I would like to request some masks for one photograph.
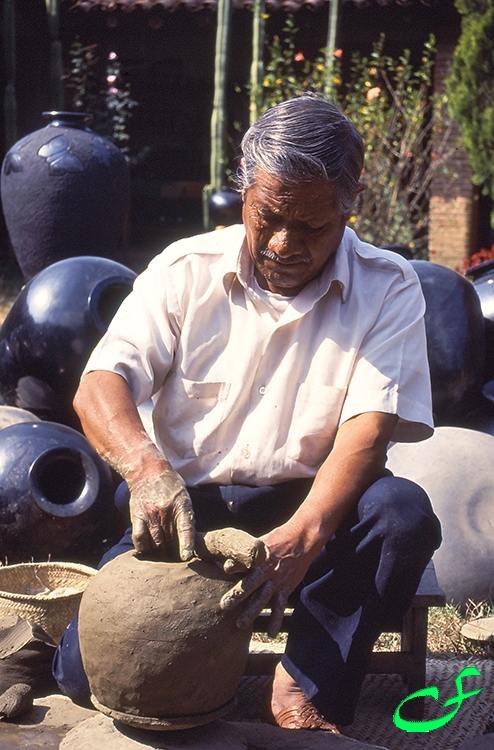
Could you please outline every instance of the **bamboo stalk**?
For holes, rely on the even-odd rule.
[[[252,46],[252,61],[250,73],[250,97],[249,116],[251,126],[259,117],[262,100],[262,86],[264,75],[264,63],[263,59],[264,47],[265,13],[265,0],[254,0],[253,13]]]
[[[62,78],[63,74],[62,51],[61,43],[59,39],[60,13],[60,0],[45,0],[47,10],[50,39],[50,107],[54,110],[64,110],[64,92]]]
[[[229,32],[231,13],[231,0],[218,0],[214,74],[214,91],[211,121],[210,180],[210,184],[205,186],[203,193],[203,223],[206,230],[210,229],[209,210],[209,200],[212,194],[220,189],[223,183],[224,176],[225,156],[226,88]]]
[[[336,42],[338,30],[339,12],[339,0],[329,0],[328,33],[327,38],[326,57],[325,61],[326,77],[324,88],[324,92],[326,96],[330,96],[334,90],[333,74],[334,66],[334,55],[336,47]]]

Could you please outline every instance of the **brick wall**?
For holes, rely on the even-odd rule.
[[[461,146],[459,127],[453,123],[447,144],[455,149],[448,163],[448,173],[439,173],[434,176],[431,188],[429,223],[429,248],[430,260],[454,269],[462,267],[464,259],[471,255],[474,243],[473,229],[476,204],[474,188],[471,181],[472,174],[468,158]],[[454,43],[438,43],[434,77],[434,86],[436,91],[444,90],[444,80],[448,73],[454,49]]]

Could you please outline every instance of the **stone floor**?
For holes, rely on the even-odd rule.
[[[376,750],[377,746],[359,742],[342,736],[330,735],[320,732],[296,732],[281,729],[257,722],[241,722],[219,721],[201,728],[170,733],[135,730],[115,724],[112,720],[96,711],[79,707],[63,696],[54,695],[36,699],[33,709],[18,719],[0,722],[0,750],[88,750],[103,747],[107,750]]]

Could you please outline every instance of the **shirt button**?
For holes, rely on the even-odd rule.
[[[266,392],[266,388],[265,386],[261,386],[259,389],[259,393],[262,395],[264,395]]]
[[[243,452],[242,453],[243,457],[246,459],[250,458],[250,451],[248,448],[244,448]]]

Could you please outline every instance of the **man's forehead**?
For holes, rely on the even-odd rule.
[[[334,187],[325,180],[310,180],[294,183],[285,182],[278,177],[259,170],[256,175],[256,180],[253,186],[248,190],[248,196],[250,200],[259,210],[272,211],[276,213],[281,211],[297,209],[309,214],[319,215],[321,211],[328,212],[335,211],[334,204]]]

